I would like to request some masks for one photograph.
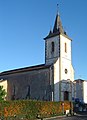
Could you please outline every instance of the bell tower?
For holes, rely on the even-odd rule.
[[[46,65],[53,64],[54,68],[54,74],[53,72],[54,78],[54,100],[57,101],[62,100],[62,101],[67,98],[67,100],[71,100],[72,98],[72,94],[73,94],[72,92],[71,83],[74,79],[74,71],[72,66],[71,51],[71,43],[72,41],[68,36],[64,30],[62,24],[60,17],[59,13],[58,15],[57,13],[53,29],[54,30],[50,30],[49,34],[44,38],[45,40],[45,63]],[[68,86],[65,85],[68,84]]]
[[[51,29],[47,37],[43,39],[45,39],[45,63],[47,64],[51,64],[55,62],[56,62],[56,61],[60,56],[60,32],[64,32],[62,26],[60,18],[60,17],[57,13],[54,26],[53,31]]]

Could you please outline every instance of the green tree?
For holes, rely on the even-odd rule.
[[[5,99],[6,93],[5,89],[3,89],[3,86],[0,86],[0,101],[3,101]]]

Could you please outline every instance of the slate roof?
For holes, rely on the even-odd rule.
[[[73,80],[76,82],[82,81],[82,82],[86,81],[87,83],[87,80],[79,79]]]
[[[12,74],[23,72],[26,72],[36,70],[45,69],[51,67],[53,65],[48,65],[42,64],[40,65],[39,65],[27,67],[16,69],[5,71],[0,73],[0,76]]]

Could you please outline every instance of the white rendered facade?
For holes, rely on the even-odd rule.
[[[76,90],[75,94],[75,98],[78,99],[80,99],[78,100],[87,104],[87,81],[85,80],[79,79],[74,81],[75,85],[75,92]]]
[[[84,81],[83,84],[83,99],[84,103],[87,103],[87,81]]]
[[[74,71],[72,66],[71,51],[71,43],[72,41],[66,34],[63,30],[59,15],[57,15],[56,18],[54,27],[53,32],[51,30],[50,33],[45,39],[45,59],[46,65],[51,64],[53,64],[54,68],[54,101],[60,101],[69,100],[71,101],[74,94],[73,93],[73,83],[72,83],[74,79]],[[55,48],[52,48],[53,47]]]

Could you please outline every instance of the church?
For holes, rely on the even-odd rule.
[[[74,90],[73,86],[74,76],[74,70],[72,64],[72,59],[71,55],[72,51],[71,47],[72,39],[71,40],[65,31],[64,31],[60,17],[60,16],[57,12],[54,25],[53,30],[50,30],[48,35],[44,38],[45,44],[45,64],[44,64],[33,66],[17,69],[6,71],[0,73],[0,83],[4,83],[6,81],[5,85],[6,87],[7,95],[6,99],[9,100],[28,99],[34,100],[53,101],[62,101],[67,100],[72,101],[72,99],[74,96]]]

